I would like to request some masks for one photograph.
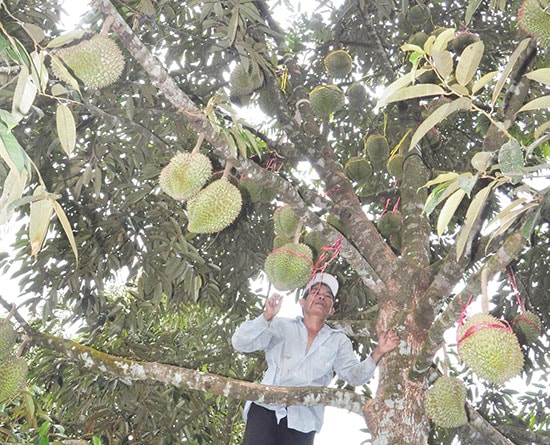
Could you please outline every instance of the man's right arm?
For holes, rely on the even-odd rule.
[[[250,352],[266,349],[273,336],[273,330],[269,329],[272,320],[278,313],[282,304],[282,295],[274,294],[267,299],[265,307],[264,313],[255,319],[245,322],[240,326],[236,330],[232,337],[232,342],[233,346],[237,351],[244,352]]]

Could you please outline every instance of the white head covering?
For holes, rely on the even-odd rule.
[[[332,274],[324,273],[316,273],[308,283],[305,288],[303,296],[309,293],[310,289],[316,284],[321,283],[328,286],[331,290],[333,297],[336,297],[339,288],[339,284],[337,279]]]

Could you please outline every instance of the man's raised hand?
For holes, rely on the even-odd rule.
[[[265,319],[269,321],[277,315],[282,305],[283,296],[276,293],[269,297],[266,301],[265,309],[263,314]]]

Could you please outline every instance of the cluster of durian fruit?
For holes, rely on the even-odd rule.
[[[25,386],[28,372],[28,366],[26,360],[22,357],[18,356],[14,351],[16,344],[16,340],[17,334],[11,322],[7,319],[0,319],[0,403],[7,401],[17,396]]]
[[[264,270],[270,283],[279,291],[292,291],[304,287],[312,275],[314,268],[313,258],[314,254],[318,254],[324,244],[323,238],[313,231],[307,231],[301,242],[303,225],[290,205],[286,204],[276,209],[273,214],[274,229],[275,235],[273,245],[273,249],[267,256],[264,263]]]
[[[207,156],[197,151],[191,152],[181,152],[175,155],[162,170],[159,177],[159,185],[164,192],[177,201],[183,201],[187,202],[188,224],[188,232],[209,234],[222,231],[235,221],[242,209],[242,197],[238,188],[232,184],[225,173],[221,178],[212,180],[212,163]]]
[[[540,318],[534,313],[530,311],[525,311],[513,320],[512,327],[505,321],[485,313],[478,313],[469,318],[458,328],[459,348],[459,355],[464,363],[481,378],[490,383],[497,385],[501,385],[520,374],[524,365],[524,357],[519,342],[528,345],[536,341],[542,332],[542,324]],[[427,415],[437,426],[445,428],[455,428],[463,425],[468,422],[467,414],[465,406],[467,390],[465,385],[458,377],[442,376],[437,379],[431,388],[426,392],[425,405]]]
[[[55,55],[62,63],[61,65],[57,60],[52,59],[51,67],[54,74],[59,80],[71,84],[71,72],[87,87],[91,89],[100,89],[112,84],[118,80],[122,73],[125,65],[125,60],[121,50],[115,42],[107,36],[102,34],[97,34],[76,44],[58,49]]]
[[[352,82],[347,88],[345,94],[343,89],[332,83],[332,79],[342,79],[348,76],[352,72],[353,66],[353,61],[351,55],[346,51],[342,49],[338,49],[329,53],[323,60],[324,67],[329,77],[329,82],[325,84],[317,86],[310,91],[309,96],[310,105],[315,115],[320,117],[324,117],[336,112],[343,108],[346,102],[346,95],[351,109],[361,109],[365,104],[367,97],[367,93],[365,87],[359,82]]]

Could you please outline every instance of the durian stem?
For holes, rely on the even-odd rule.
[[[448,376],[449,360],[446,350],[446,346],[444,344],[443,347],[443,362],[442,366],[443,370],[443,374],[444,376]]]
[[[20,345],[16,354],[16,357],[22,357],[24,352],[24,350],[29,343],[31,343],[32,339],[32,337],[30,336],[26,336]]]
[[[226,179],[230,176],[230,172],[233,166],[233,163],[229,160],[227,160],[226,163],[221,179]]]
[[[301,219],[298,223],[293,239],[293,243],[298,245],[302,231],[304,224],[304,223]]]
[[[489,303],[487,287],[488,287],[488,274],[489,270],[486,267],[482,269],[481,276],[481,281],[482,299],[481,301],[482,311],[485,315],[489,313]]]
[[[105,20],[101,29],[100,34],[103,35],[107,35],[109,30],[111,26],[114,22],[115,20],[113,16],[108,16]]]
[[[199,133],[197,141],[191,152],[192,153],[198,153],[203,141],[205,136],[204,135],[203,133]]]

